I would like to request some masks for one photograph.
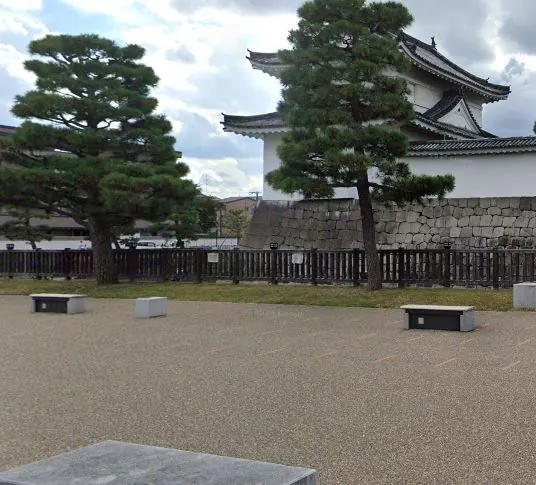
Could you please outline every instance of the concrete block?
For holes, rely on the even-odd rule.
[[[200,485],[316,485],[316,470],[240,459],[111,441],[106,441],[1,473],[0,480],[21,482],[29,484],[50,485],[82,484],[87,485],[100,485],[104,484],[123,485],[183,485],[195,484]]]
[[[151,297],[147,298],[139,298],[136,300],[135,309],[136,317],[141,318],[151,318],[156,317],[163,316],[167,315],[167,298],[163,297]]]
[[[513,291],[513,309],[536,309],[536,282],[524,282],[522,283],[514,284]]]
[[[63,294],[54,294],[45,293],[41,294],[30,294],[30,311],[34,313],[37,312],[58,313],[77,314],[86,312],[87,296],[85,295]]]

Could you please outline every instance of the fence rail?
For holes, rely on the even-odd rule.
[[[249,281],[291,282],[316,284],[345,283],[357,286],[367,281],[367,265],[364,251],[358,249],[339,251],[240,250],[164,249],[122,249],[112,251],[120,278],[133,280],[188,281],[201,281],[229,280],[234,282]],[[379,250],[383,282],[401,287],[405,285],[444,286],[486,286],[496,288],[507,288],[518,282],[536,280],[536,250],[453,250],[448,247],[444,249],[424,250]],[[15,250],[0,250],[0,275],[12,278],[16,276],[31,276],[37,278],[64,277],[69,278],[91,278],[93,274],[93,256],[90,250],[60,250],[19,251]]]

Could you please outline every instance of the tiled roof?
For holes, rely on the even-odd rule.
[[[278,112],[273,112],[265,114],[249,116],[245,116],[229,115],[223,114],[224,118],[223,125],[230,127],[259,128],[284,128],[285,126],[279,116]]]
[[[455,154],[459,155],[465,153],[471,154],[486,153],[498,153],[528,151],[536,151],[536,136],[530,137],[499,138],[492,135],[488,137],[475,138],[475,133],[452,125],[428,119],[417,113],[415,120],[428,124],[430,128],[437,127],[437,133],[451,132],[459,136],[473,137],[469,139],[459,139],[440,141],[419,141],[411,142],[409,156],[437,156]],[[234,116],[224,115],[224,125],[227,130],[251,136],[252,130],[256,130],[260,133],[282,131],[287,130],[277,112],[267,114],[252,116]]]
[[[422,114],[428,118],[436,120],[444,116],[450,112],[460,101],[464,99],[462,93],[458,90],[448,90],[443,93],[443,97],[431,108]]]
[[[405,33],[401,33],[399,37],[402,44],[414,55],[409,57],[420,67],[437,75],[446,75],[448,79],[452,76],[465,85],[468,85],[480,91],[486,92],[489,96],[501,99],[505,99],[511,91],[509,86],[491,83],[486,79],[477,76],[465,70],[448,59],[438,52],[436,48],[413,37]],[[408,54],[407,50],[404,51]]]
[[[457,139],[462,138],[474,139],[487,138],[494,138],[494,135],[483,130],[477,132],[450,124],[431,119],[425,116],[424,114],[416,113],[415,119],[410,122],[411,124],[432,132],[447,136],[452,135],[451,138]]]
[[[454,63],[438,52],[436,48],[417,39],[405,33],[401,33],[399,37],[400,45],[403,51],[414,65],[441,78],[451,81],[459,86],[471,89],[495,101],[507,98],[510,93],[510,86],[494,84],[467,71]],[[282,65],[277,53],[261,53],[248,50],[249,54],[248,58],[255,68],[263,70],[272,75],[276,75],[277,71]]]
[[[474,153],[494,153],[517,152],[523,151],[530,152],[536,151],[536,135],[529,137],[494,138],[471,140],[433,141],[411,142],[411,155],[416,156],[445,155],[451,154]]]
[[[0,125],[0,136],[6,136],[13,135],[15,132],[17,128],[12,126],[4,125]]]
[[[268,133],[276,133],[286,131],[285,125],[276,111],[272,113],[252,116],[244,116],[224,115],[224,119],[223,123],[225,131],[229,131],[245,135],[250,135]],[[422,114],[416,113],[416,118],[411,123],[419,127],[438,134],[452,138],[478,138],[484,136],[482,135],[450,124],[444,123],[430,119]]]

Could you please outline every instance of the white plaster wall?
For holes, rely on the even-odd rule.
[[[506,197],[536,196],[536,153],[511,154],[445,157],[412,157],[407,159],[413,172],[417,174],[427,174],[431,175],[452,174],[456,179],[456,188],[447,196],[455,198]],[[281,138],[281,134],[266,135],[264,146],[264,170],[265,174],[279,166],[276,148]],[[264,182],[263,200],[298,200],[302,197],[279,193]],[[341,189],[336,192],[335,198],[357,198],[356,189]]]
[[[433,86],[422,84],[417,82],[415,85],[415,99],[414,103],[417,108],[421,108],[419,111],[427,110],[433,107],[436,103],[440,101],[443,95],[443,91],[440,89]]]
[[[279,166],[280,162],[276,151],[282,137],[282,134],[269,134],[264,136],[264,175],[275,169]],[[269,186],[265,179],[263,183],[263,200],[276,200],[287,201],[300,200],[302,197],[297,194],[284,194],[276,190]],[[335,198],[357,198],[357,193],[356,189],[336,189]]]
[[[476,131],[479,128],[475,126],[474,122],[471,118],[471,114],[466,107],[461,101],[453,110],[446,115],[442,117],[439,121],[470,130]]]
[[[450,173],[456,177],[456,186],[454,191],[447,196],[454,198],[499,197],[509,197],[536,196],[536,153],[521,153],[511,154],[482,155],[476,156],[438,157],[430,158],[413,157],[408,159],[412,171],[417,174],[423,174],[436,175]]]

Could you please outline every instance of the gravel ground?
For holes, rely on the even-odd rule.
[[[321,484],[523,484],[536,482],[535,419],[536,387],[536,313],[478,313],[479,331],[467,333],[401,330],[399,311],[170,301],[168,317],[142,321],[134,318],[132,300],[89,300],[90,312],[73,316],[29,313],[29,297],[0,297],[0,471],[80,447],[110,439],[244,458],[318,469]]]

